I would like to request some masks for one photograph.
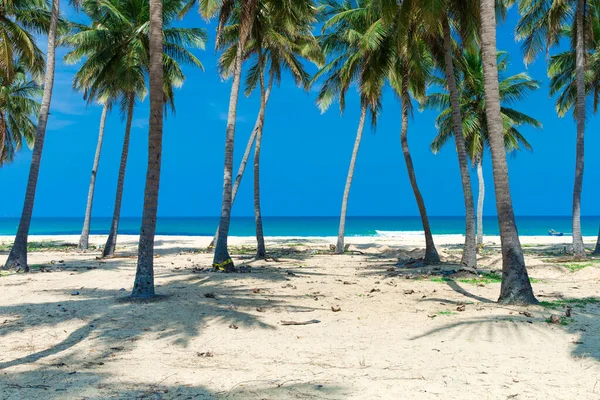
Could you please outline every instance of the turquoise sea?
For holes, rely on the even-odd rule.
[[[339,217],[263,217],[265,236],[337,236]],[[420,217],[383,217],[347,217],[346,234],[350,236],[377,235],[376,230],[391,231],[422,231]],[[218,223],[218,217],[158,217],[157,234],[164,235],[182,235],[209,236],[214,234]],[[546,235],[549,228],[569,235],[571,231],[571,218],[567,216],[522,216],[516,218],[520,235]],[[30,234],[58,235],[77,234],[81,232],[82,218],[33,218]],[[464,217],[445,217],[435,216],[430,218],[433,234],[464,234]],[[232,236],[251,236],[255,234],[253,217],[233,217],[230,232]],[[582,231],[584,236],[597,236],[600,223],[600,216],[584,216],[582,220]],[[125,218],[121,219],[119,231],[122,234],[139,234],[141,218]],[[0,235],[14,235],[18,225],[18,218],[0,218]],[[93,218],[91,234],[107,234],[111,218]],[[497,235],[499,231],[496,217],[484,217],[484,234],[489,235]]]

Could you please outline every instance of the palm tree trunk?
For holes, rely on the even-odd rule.
[[[585,97],[585,82],[584,78],[585,58],[584,28],[585,22],[585,12],[586,0],[578,0],[576,12],[577,30],[576,35],[576,86],[577,90],[576,109],[577,132],[576,145],[576,167],[573,196],[572,223],[573,253],[576,258],[585,258],[586,256],[581,230],[581,223],[580,219],[581,209],[581,197],[584,169],[584,141],[586,112]]]
[[[250,154],[258,131],[258,127],[260,122],[260,112],[256,120],[253,130],[249,139],[234,182],[232,192],[232,206],[235,201],[238,189],[241,183]],[[272,86],[273,80],[272,74],[266,91],[265,98],[265,109],[268,102]],[[217,240],[218,236],[218,227],[212,240],[208,246],[209,249],[213,248]]]
[[[149,69],[150,89],[150,107],[148,153],[148,165],[146,179],[143,211],[138,250],[138,259],[132,297],[137,298],[149,298],[155,296],[153,263],[154,257],[154,240],[155,236],[162,154],[163,120],[163,105],[164,101],[163,80],[163,29],[162,0],[150,0],[150,65]]]
[[[96,150],[93,165],[88,195],[85,215],[83,227],[78,246],[79,250],[87,250],[89,245],[89,236],[91,221],[92,210],[95,187],[96,177],[100,159],[103,141],[106,117],[107,117],[108,107],[105,103],[101,116],[99,132]]]
[[[367,106],[363,103],[361,110],[361,114],[354,146],[344,191],[342,203],[336,250],[336,254],[344,254],[344,240],[347,205],[355,167],[357,156],[361,142],[367,110]]]
[[[600,229],[597,237],[597,241],[593,255],[598,256],[596,255],[600,255]]]
[[[55,56],[57,27],[60,11],[59,0],[53,0],[48,38],[47,62],[44,83],[44,88],[37,127],[36,136],[31,162],[23,209],[19,225],[13,246],[3,269],[9,269],[13,268],[17,270],[29,271],[27,260],[27,248],[28,234],[34,205],[35,195],[41,160],[53,88],[55,67]]]
[[[447,16],[442,21],[444,36],[445,72],[449,90],[454,130],[454,135],[458,157],[464,197],[466,218],[465,244],[461,262],[462,268],[476,268],[477,264],[476,251],[477,251],[475,231],[475,211],[467,155],[465,142],[462,129],[462,119],[459,102],[459,96],[456,84],[454,71],[452,47],[452,41],[449,23]]]
[[[232,193],[232,180],[233,158],[235,129],[237,110],[237,104],[241,80],[242,58],[242,44],[240,39],[237,49],[233,74],[233,79],[230,97],[226,134],[223,189],[222,202],[222,207],[216,245],[213,260],[213,268],[227,272],[233,272],[235,268],[228,252],[227,244],[233,198]]]
[[[129,93],[127,119],[122,152],[118,177],[114,211],[109,234],[103,252],[103,257],[110,257],[114,256],[116,246],[120,216],[123,193],[125,175],[129,149],[130,135],[135,99],[135,95]]]
[[[483,212],[485,192],[485,185],[483,173],[482,162],[482,157],[481,155],[477,161],[477,171],[479,188],[478,189],[477,219],[477,240],[478,248],[480,248],[483,243]]]
[[[3,113],[0,113],[0,167],[3,165],[4,149],[5,151],[7,132],[6,125],[6,121],[5,117]]]
[[[257,246],[257,250],[256,259],[266,259],[266,250],[263,230],[261,209],[260,202],[260,156],[265,113],[266,109],[266,92],[265,88],[264,75],[261,66],[260,77],[261,105],[259,113],[259,121],[260,121],[256,139],[254,158],[254,204]],[[259,49],[259,65],[263,66],[262,53]],[[273,78],[273,74],[271,74],[269,85],[271,85]]]
[[[410,99],[408,91],[408,74],[404,74],[402,84],[402,101],[401,124],[401,145],[406,165],[409,178],[414,194],[419,210],[425,235],[426,247],[424,261],[427,264],[440,264],[440,259],[435,246],[427,214],[425,204],[418,185],[407,138],[409,113]]]
[[[498,81],[496,38],[495,0],[481,0],[481,39],[482,57],[484,69],[484,85],[486,100],[486,112],[489,141],[492,158],[497,209],[500,231],[503,261],[503,268],[501,290],[499,302],[505,304],[537,304],[529,279],[515,221],[510,190],[503,132]]]

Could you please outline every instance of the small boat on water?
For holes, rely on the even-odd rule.
[[[549,235],[552,236],[564,236],[564,233],[563,232],[559,232],[552,229],[551,228],[548,232]]]

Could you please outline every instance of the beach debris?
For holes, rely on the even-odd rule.
[[[567,317],[571,317],[572,309],[572,307],[570,306],[566,306],[565,312],[565,316]]]
[[[460,312],[464,312],[466,310],[466,306],[465,304],[461,304],[457,306],[456,310]]]
[[[533,318],[535,316],[530,312],[526,311],[522,311],[518,313],[521,315],[523,315],[529,318]]]
[[[341,307],[338,305],[334,306],[331,306],[331,310],[334,312],[339,312],[341,311]]]
[[[124,288],[120,288],[119,291],[122,292],[127,290]]]
[[[297,287],[293,285],[288,283],[288,284],[282,286],[282,288],[286,288],[297,289]]]
[[[229,327],[231,329],[237,330],[239,328],[238,326],[234,324],[230,324]]]
[[[404,290],[404,294],[407,295],[413,294],[416,292],[412,289],[406,289],[408,290]]]
[[[206,358],[210,358],[214,357],[214,354],[212,352],[208,351],[206,352],[197,352],[197,356],[200,357]]]
[[[280,324],[288,326],[289,325],[303,325],[316,324],[321,322],[321,321],[314,319],[312,320],[298,322],[296,321],[280,321]]]
[[[429,318],[433,318],[432,319],[437,317],[437,314],[429,314],[427,315]]]
[[[209,298],[216,299],[217,297],[215,293],[211,292],[208,292],[204,294],[204,297]]]
[[[252,292],[256,294],[260,293],[260,289],[258,288],[254,288],[253,287]]]
[[[71,294],[72,296],[76,296],[80,294],[80,292],[78,291],[75,291],[71,292]]]
[[[549,322],[553,324],[561,324],[562,321],[560,316],[558,315],[551,315]]]
[[[372,288],[374,289],[371,289],[369,293],[380,292],[381,290],[377,288]]]
[[[265,312],[266,310],[266,309],[262,307],[258,307],[257,306],[256,311],[261,312]]]

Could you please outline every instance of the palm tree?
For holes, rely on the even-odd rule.
[[[34,99],[42,94],[42,89],[36,82],[28,78],[24,64],[17,64],[11,67],[12,73],[9,77],[0,75],[0,166],[12,162],[13,158],[24,142],[30,147],[34,145],[36,128],[31,118],[39,113],[40,103]]]
[[[396,39],[390,33],[389,28],[369,0],[348,1],[340,3],[334,0],[330,0],[321,6],[322,15],[326,19],[320,40],[324,53],[333,57],[313,78],[313,82],[325,77],[316,101],[322,111],[327,110],[335,98],[339,100],[341,113],[345,110],[346,94],[351,85],[356,84],[359,92],[361,112],[343,196],[336,249],[336,254],[343,254],[346,213],[349,195],[367,113],[371,113],[371,120],[374,128],[381,105],[382,89],[388,74],[395,47],[387,43]]]
[[[270,2],[259,3],[250,34],[243,55],[244,60],[253,58],[246,81],[245,95],[249,95],[258,85],[260,91],[261,105],[253,131],[250,137],[233,186],[232,195],[233,203],[253,145],[256,140],[254,159],[254,201],[257,243],[257,258],[265,258],[266,254],[262,225],[262,217],[260,207],[260,180],[259,175],[260,153],[266,108],[273,83],[280,84],[282,71],[289,70],[298,85],[308,89],[310,82],[309,76],[299,58],[304,58],[318,65],[322,63],[324,58],[317,41],[311,33],[312,25],[315,21],[316,9],[310,1],[290,2],[289,7],[276,7]],[[232,73],[239,40],[239,10],[237,10],[230,23],[223,29],[219,46],[224,51],[219,62],[222,77],[229,77]],[[265,85],[265,75],[268,70],[269,82]]]
[[[94,157],[86,206],[83,228],[78,245],[78,250],[87,250],[89,246],[89,235],[90,231],[92,210],[96,179],[101,153],[104,135],[105,124],[109,106],[108,104],[104,104],[102,108],[97,144]]]
[[[576,104],[578,97],[577,63],[576,46],[572,45],[570,49],[551,56],[548,68],[548,74],[550,78],[550,96],[557,95],[556,108],[559,117],[564,117]],[[586,14],[586,49],[585,82],[586,96],[591,96],[593,103],[593,112],[597,113],[600,100],[600,4],[596,2],[590,2]],[[571,27],[564,27],[562,32],[573,40],[573,31]],[[600,232],[593,255],[600,255]],[[577,118],[577,113],[573,114]]]
[[[477,251],[475,227],[475,211],[469,170],[467,149],[462,132],[462,118],[460,110],[458,86],[456,80],[455,69],[453,57],[456,51],[455,36],[459,36],[464,46],[474,40],[476,29],[476,24],[472,15],[475,4],[474,0],[467,1],[461,0],[413,0],[412,12],[419,20],[423,28],[429,35],[424,37],[435,59],[438,66],[445,74],[447,87],[449,93],[454,131],[460,133],[454,136],[460,171],[466,214],[465,243],[461,261],[462,268],[473,270],[477,264],[476,255]],[[453,34],[453,26],[458,35]]]
[[[233,66],[232,81],[226,131],[223,190],[221,213],[216,246],[213,259],[213,268],[227,272],[236,270],[228,252],[227,244],[233,198],[232,192],[233,188],[232,182],[234,141],[238,99],[241,82],[243,51],[251,31],[257,7],[258,0],[198,0],[200,14],[206,18],[211,18],[218,15],[217,39],[217,47],[219,44],[223,28],[234,14],[235,10],[239,10],[239,34]],[[195,4],[197,0],[190,0],[180,12],[180,16],[185,15]]]
[[[480,248],[483,241],[483,207],[485,191],[485,186],[482,167],[485,147],[489,145],[485,109],[485,101],[483,67],[480,50],[474,46],[464,50],[456,62],[459,75],[459,85],[461,114],[463,119],[462,126],[469,157],[472,165],[476,165],[479,185],[477,212],[477,241]],[[538,89],[540,85],[539,81],[532,80],[525,72],[507,77],[500,76],[499,88],[505,147],[508,153],[523,148],[531,151],[531,146],[519,130],[519,126],[528,125],[541,129],[541,123],[535,119],[509,106],[524,99],[530,92]],[[443,147],[454,134],[449,95],[445,93],[431,93],[423,104],[424,107],[430,107],[440,109],[440,114],[436,120],[439,133],[430,146],[435,154]],[[507,70],[509,59],[508,53],[498,52],[498,69],[500,73]]]
[[[580,215],[581,211],[581,196],[584,168],[584,144],[586,109],[585,99],[586,95],[585,80],[586,38],[585,32],[589,31],[588,22],[593,18],[587,18],[589,8],[586,0],[567,0],[563,1],[543,0],[520,0],[519,7],[522,17],[517,26],[517,38],[522,39],[526,63],[531,62],[539,52],[559,44],[561,38],[567,33],[571,33],[571,47],[575,53],[575,102],[574,113],[577,127],[576,150],[576,164],[573,197],[572,219],[573,253],[576,258],[582,258],[586,257],[581,231]],[[572,25],[572,32],[568,28]]]
[[[142,0],[127,3],[119,0],[101,0],[97,1],[85,1],[84,6],[91,20],[90,26],[80,26],[77,33],[65,39],[65,43],[75,47],[66,57],[67,62],[76,62],[83,58],[88,58],[75,77],[75,87],[83,91],[88,101],[98,99],[109,104],[116,101],[120,102],[122,112],[126,119],[126,125],[123,148],[118,177],[114,211],[109,235],[103,251],[104,258],[114,256],[117,238],[132,122],[136,96],[142,99],[146,94],[145,75],[148,71],[149,55],[148,28],[149,4]],[[174,111],[173,94],[173,86],[180,86],[184,79],[179,63],[201,66],[200,62],[186,47],[204,48],[205,32],[195,28],[166,28],[163,33],[165,40],[163,60],[165,72],[164,91],[164,100]],[[178,0],[170,0],[164,4],[164,12],[170,17],[164,20],[166,27],[175,19],[182,3]],[[102,146],[99,142],[97,149]]]
[[[149,62],[150,96],[149,142],[148,155],[148,165],[145,188],[144,205],[138,250],[138,259],[132,297],[137,298],[149,298],[155,296],[153,263],[154,255],[154,239],[155,235],[162,153],[163,121],[164,72],[163,61],[163,0],[150,0]]]
[[[486,117],[489,145],[491,151],[497,207],[502,247],[503,263],[501,290],[499,302],[505,304],[536,304],[537,300],[534,295],[528,275],[514,217],[509,182],[502,120],[497,61],[496,34],[496,13],[494,0],[481,0],[481,25],[480,32],[482,56],[484,71],[484,85]]]
[[[46,67],[44,77],[44,87],[35,138],[35,142],[33,150],[24,203],[20,220],[14,242],[4,267],[4,269],[13,269],[20,271],[29,272],[29,267],[27,261],[27,246],[29,229],[33,210],[38,177],[42,154],[54,80],[55,60],[55,53],[60,4],[60,0],[52,0],[52,8],[50,22],[48,32],[48,45]],[[10,62],[6,57],[4,63]]]
[[[425,97],[427,81],[429,80],[433,66],[431,55],[421,37],[423,33],[420,29],[419,21],[405,3],[396,16],[397,20],[395,30],[398,36],[398,42],[391,45],[397,46],[397,57],[390,71],[389,81],[392,87],[401,100],[401,145],[410,181],[420,214],[424,231],[426,244],[424,262],[428,264],[438,264],[440,259],[436,249],[428,218],[425,204],[417,182],[416,175],[408,143],[408,132],[409,116],[412,112],[411,92],[413,97],[420,99]]]

